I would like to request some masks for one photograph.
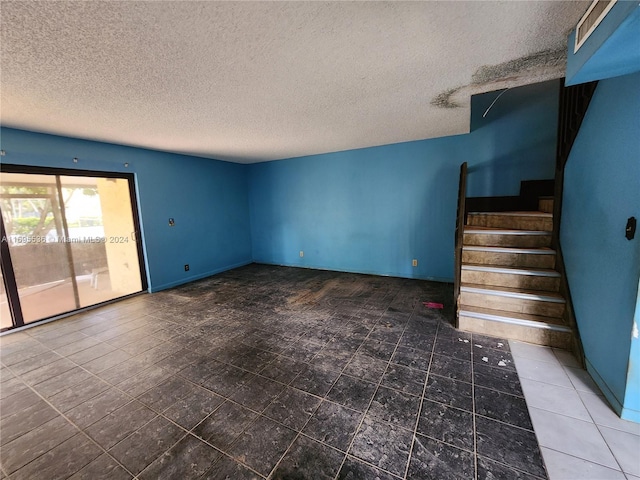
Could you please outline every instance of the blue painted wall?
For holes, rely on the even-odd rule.
[[[568,40],[568,54],[566,74],[566,82],[567,86],[629,74],[640,71],[640,7],[637,0],[619,0],[611,9],[578,51],[574,53],[576,30],[571,33]]]
[[[414,278],[423,278],[453,281],[453,250],[459,167],[466,160],[470,165],[468,196],[517,195],[521,180],[553,178],[554,172],[559,81],[554,81],[507,91],[483,119],[483,113],[498,93],[485,94],[472,99],[472,133],[465,135],[354,150],[251,165],[249,174],[251,225],[254,260],[258,262]],[[418,267],[411,267],[412,259],[418,259]]]
[[[640,391],[637,375],[628,378],[633,318],[637,303],[638,284],[640,276],[640,231],[631,242],[624,237],[627,218],[633,216],[640,218],[640,95],[640,73],[601,81],[596,90],[566,166],[561,231],[561,242],[572,299],[589,370],[616,409],[623,417],[640,419],[640,412],[625,403],[625,391]]]
[[[254,261],[269,263],[451,281],[453,277],[453,242],[459,165],[466,160],[470,165],[469,195],[512,195],[518,192],[520,179],[552,178],[556,126],[558,81],[507,91],[483,119],[482,114],[499,92],[473,97],[472,132],[467,135],[399,144],[253,165],[249,166],[4,128],[0,130],[1,147],[7,152],[6,163],[106,171],[131,172],[135,174],[149,281],[153,292]],[[175,218],[176,226],[170,229],[167,218]],[[418,268],[410,266],[413,257],[419,260]],[[187,274],[183,267],[187,262],[192,268]],[[299,257],[299,250],[305,250],[304,258]]]
[[[150,290],[156,291],[252,262],[248,201],[247,166],[219,161],[29,132],[2,127],[0,131],[0,146],[6,153],[1,162],[6,163],[115,172],[135,173]],[[175,227],[168,227],[169,217],[175,218]],[[184,272],[184,264],[190,264],[190,272]],[[72,157],[78,157],[78,163],[72,163]]]
[[[488,111],[487,110],[502,91],[473,96],[471,104],[471,134],[464,137],[466,151],[464,153],[469,163],[469,173],[467,190],[468,196],[501,196],[518,195],[521,180],[553,179],[555,175],[555,161],[557,138],[557,127],[560,81],[556,80],[505,91]]]

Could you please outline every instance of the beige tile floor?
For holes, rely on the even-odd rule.
[[[640,424],[622,420],[615,414],[598,388],[589,375],[568,352],[519,342],[511,341],[510,346],[550,480],[640,480]]]

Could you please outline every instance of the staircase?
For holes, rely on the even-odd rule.
[[[561,210],[562,189],[565,165],[598,82],[591,82],[560,89],[556,166],[552,189],[537,182],[521,182],[520,195],[509,197],[466,197],[468,167],[466,162],[460,165],[460,175],[455,235],[455,261],[454,296],[457,308],[456,327],[468,331],[572,350],[583,363],[584,357],[579,333],[570,303],[559,292],[568,292],[567,282],[559,272],[564,270],[561,252],[558,256],[551,246],[556,245],[560,248],[558,233]]]
[[[571,349],[573,345],[573,330],[562,321],[565,310],[565,299],[558,293],[561,286],[561,275],[556,269],[556,252],[551,248],[553,225],[553,197],[539,197],[537,211],[468,212],[463,230],[459,295],[458,300],[458,326],[461,330],[495,336],[566,349]]]

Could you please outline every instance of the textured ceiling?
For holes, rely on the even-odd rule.
[[[246,163],[458,134],[469,131],[470,95],[560,77],[564,75],[567,35],[590,4],[586,2],[541,1],[461,2],[103,2],[0,1],[1,42],[0,73],[0,122],[5,126]]]

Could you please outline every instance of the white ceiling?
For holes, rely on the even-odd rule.
[[[470,95],[564,76],[567,36],[589,5],[588,1],[313,2],[206,2],[166,1],[90,2],[0,1],[1,40],[0,75],[0,122],[5,126],[246,163],[458,134],[469,131]]]

